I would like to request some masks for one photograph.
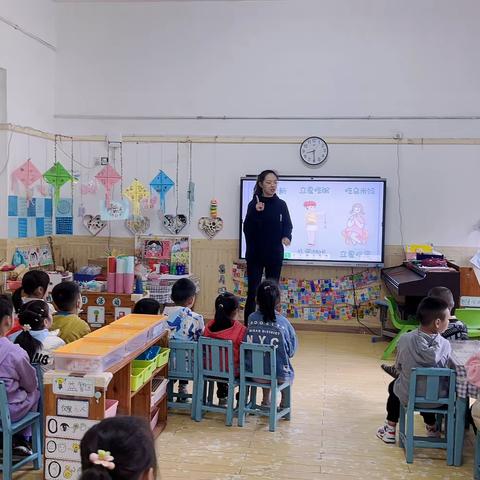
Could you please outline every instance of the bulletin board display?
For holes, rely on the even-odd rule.
[[[190,237],[186,236],[146,235],[136,236],[135,242],[137,262],[143,265],[148,270],[148,274],[173,275],[191,275],[191,244]]]

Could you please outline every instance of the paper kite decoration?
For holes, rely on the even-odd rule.
[[[140,216],[140,206],[142,201],[149,198],[149,191],[141,182],[136,179],[126,188],[123,193],[125,197],[131,201],[134,216]]]
[[[43,177],[41,173],[29,158],[26,162],[25,162],[12,172],[11,176],[12,186],[12,190],[15,191],[16,189],[17,182],[21,182],[25,187],[27,191],[27,199],[30,199],[31,196],[29,192],[31,186],[38,180]]]
[[[165,213],[165,201],[166,193],[174,186],[174,182],[161,170],[159,172],[150,183],[150,187],[158,193],[160,198],[160,210]]]
[[[45,181],[53,187],[54,191],[54,201],[55,205],[57,204],[60,196],[60,189],[65,183],[73,181],[73,177],[67,169],[59,162],[55,162],[53,166],[42,175]]]
[[[108,206],[111,202],[111,191],[114,185],[121,180],[121,176],[114,168],[109,165],[107,165],[94,177],[104,186],[106,193],[105,201]]]

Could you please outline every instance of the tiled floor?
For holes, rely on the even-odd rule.
[[[385,445],[375,437],[376,428],[383,423],[388,378],[379,368],[379,356],[386,344],[372,344],[368,336],[344,334],[300,332],[299,337],[300,348],[294,362],[297,376],[294,389],[294,412],[291,422],[281,421],[275,433],[270,433],[265,420],[248,419],[246,428],[226,427],[222,417],[210,414],[200,423],[194,422],[185,414],[170,414],[167,428],[157,441],[161,480],[187,479],[191,480],[304,479],[361,480],[390,479],[443,479],[472,478],[472,438],[470,433],[467,439],[464,466],[458,468],[446,466],[444,451],[417,450],[413,465],[406,465],[403,451],[395,445]],[[23,480],[40,478],[31,474],[16,476]]]

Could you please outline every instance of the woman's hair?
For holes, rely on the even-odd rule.
[[[233,324],[234,320],[233,317],[234,313],[238,310],[239,306],[239,300],[234,294],[227,292],[221,294],[216,298],[215,303],[215,315],[214,320],[210,328],[210,330],[215,332],[224,330],[230,328]]]
[[[258,196],[263,195],[263,190],[261,186],[259,185],[264,181],[266,176],[269,174],[273,174],[278,180],[278,174],[273,170],[263,170],[257,177],[253,195],[260,195]]]
[[[139,480],[143,474],[152,468],[156,470],[156,459],[153,436],[149,426],[144,419],[138,417],[119,416],[105,419],[88,430],[80,442],[80,449],[82,469],[80,480]],[[110,453],[114,467],[110,469],[101,465],[94,464],[90,458],[91,454],[97,454],[101,450]]]
[[[24,275],[22,279],[22,286],[16,290],[12,296],[12,301],[16,312],[18,313],[23,303],[22,300],[22,292],[28,296],[32,296],[39,287],[43,288],[46,293],[50,282],[50,278],[48,274],[41,270],[31,270]]]
[[[158,315],[161,308],[160,304],[157,300],[150,298],[144,298],[135,303],[132,314]]]
[[[43,330],[45,327],[45,321],[49,316],[49,307],[47,303],[41,300],[35,300],[23,304],[18,314],[19,323],[23,327],[23,331],[17,336],[14,343],[15,343],[22,347],[28,354],[31,362],[32,362],[36,352],[41,348],[42,343],[30,334],[30,330],[35,331]]]
[[[259,310],[263,317],[264,321],[275,322],[276,318],[275,310],[280,301],[280,292],[277,283],[273,280],[266,280],[260,284],[257,290],[256,298]]]

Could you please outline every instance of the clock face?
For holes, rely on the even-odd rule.
[[[301,145],[300,150],[300,154],[303,161],[310,165],[318,166],[323,164],[326,160],[328,153],[328,147],[326,143],[322,138],[318,137],[308,137]]]

